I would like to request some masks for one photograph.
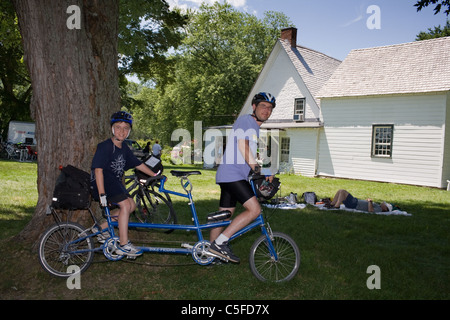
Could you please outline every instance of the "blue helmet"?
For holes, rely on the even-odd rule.
[[[258,103],[263,102],[267,102],[271,103],[273,108],[275,108],[276,104],[276,100],[274,96],[272,94],[265,92],[261,92],[257,94],[256,94],[252,100],[252,105],[254,104],[258,105]]]
[[[130,127],[132,127],[133,119],[132,115],[127,112],[123,111],[119,111],[119,112],[114,113],[111,117],[110,123],[112,127],[112,125],[117,122],[125,122],[130,124]]]

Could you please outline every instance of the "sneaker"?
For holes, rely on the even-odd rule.
[[[108,239],[111,237],[109,232],[107,231],[105,231],[97,235],[97,240],[98,242],[103,244]],[[99,230],[97,227],[92,227],[91,229],[92,233],[96,233],[100,231]]]
[[[131,257],[135,257],[139,256],[143,254],[143,250],[141,249],[136,248],[134,245],[133,246],[129,240],[128,243],[125,245],[120,245],[116,248],[115,253],[121,255],[125,255]]]
[[[240,259],[232,253],[232,252],[228,245],[228,242],[225,242],[221,245],[216,244],[215,240],[211,245],[209,249],[209,251],[222,257],[233,263],[239,263]]]

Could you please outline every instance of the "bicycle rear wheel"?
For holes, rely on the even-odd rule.
[[[147,189],[141,190],[137,189],[132,195],[132,198],[135,199],[137,210],[135,210],[133,214],[138,221],[143,223],[164,224],[177,224],[177,218],[171,202],[167,200],[164,196],[152,190]]]
[[[273,257],[270,251],[268,241],[264,234],[255,241],[251,248],[249,260],[252,273],[261,281],[278,282],[289,281],[295,276],[298,271],[300,264],[300,251],[294,240],[286,234],[278,232],[274,232],[271,241],[278,258],[277,260]]]
[[[81,225],[71,222],[67,223],[55,224],[48,228],[42,235],[39,242],[38,253],[39,261],[44,270],[57,277],[66,278],[74,274],[67,272],[68,267],[74,265],[80,267],[80,273],[84,272],[91,264],[94,254],[93,250],[94,246],[92,238],[85,238],[80,235],[87,232]]]

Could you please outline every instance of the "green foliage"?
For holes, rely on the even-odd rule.
[[[426,40],[436,38],[445,37],[450,36],[450,21],[448,20],[447,20],[446,24],[442,29],[440,25],[436,27],[428,29],[428,32],[420,32],[416,37],[416,41],[422,40]]]
[[[127,83],[125,75],[131,73],[139,75],[143,79],[150,79],[153,73],[164,73],[172,66],[164,54],[171,48],[177,48],[183,35],[181,31],[187,20],[187,16],[176,10],[170,10],[166,0],[121,0],[119,7],[119,41],[118,46],[119,56],[120,86],[123,105],[128,107],[138,105],[139,101],[132,99],[128,94],[126,89]],[[32,91],[30,80],[23,59],[23,50],[15,12],[11,1],[0,1],[0,8],[0,134],[6,138],[9,121],[14,120],[31,121],[30,102]]]
[[[202,120],[205,126],[227,124],[232,123],[236,114],[241,109],[246,97],[280,33],[279,25],[287,26],[287,18],[281,22],[277,22],[276,30],[270,22],[272,16],[268,16],[262,21],[250,14],[241,12],[226,4],[216,3],[210,6],[202,5],[199,12],[193,14],[187,27],[187,34],[182,46],[182,57],[179,58],[175,74],[176,84],[175,107],[179,113],[178,122],[184,128],[190,128],[195,120]]]
[[[267,12],[261,21],[252,15],[238,11],[228,4],[202,5],[199,11],[189,11],[186,15],[177,10],[170,10],[166,0],[137,0],[129,1],[121,0],[119,7],[120,11],[119,26],[119,53],[120,87],[123,106],[132,111],[136,120],[135,138],[159,138],[168,146],[171,142],[172,132],[179,127],[193,131],[194,120],[203,120],[203,126],[227,124],[233,122],[276,40],[281,28],[293,25],[285,15],[275,12]],[[0,132],[5,136],[7,132],[7,127],[10,120],[31,120],[31,113],[29,109],[31,94],[31,86],[27,71],[23,62],[23,51],[14,10],[10,1],[1,1],[0,26],[1,33],[0,50],[0,95],[2,107],[0,113]],[[124,75],[128,74],[135,74],[142,80],[146,80],[149,85],[145,88],[128,83]]]
[[[182,14],[177,10],[169,11],[169,6],[165,0],[132,0],[121,0],[119,7],[119,54],[120,52],[119,64],[122,75],[131,73],[139,75],[142,79],[147,79],[151,78],[152,70],[157,70],[164,73],[168,66],[168,62],[165,56],[166,52],[171,48],[177,48],[180,43],[182,37],[181,28],[187,23],[187,16]]]
[[[193,134],[194,121],[202,121],[203,128],[214,125],[230,124],[234,121],[276,41],[282,28],[293,25],[282,13],[266,12],[262,21],[253,15],[236,10],[229,4],[216,3],[212,5],[203,4],[198,11],[190,11],[184,38],[180,47],[169,59],[173,66],[167,72],[156,75],[151,88],[146,88],[132,98],[143,99],[143,110],[133,109],[138,123],[149,127],[147,133],[151,137],[159,137],[166,145],[171,143],[171,135],[174,129],[179,128],[187,129]]]
[[[20,34],[14,9],[12,5],[11,1],[1,1],[0,4],[0,136],[6,138],[9,122],[13,120],[31,121],[31,115],[29,107],[31,96],[31,85],[27,70],[23,60],[23,51]]]
[[[420,11],[425,7],[432,4],[436,4],[435,9],[434,7],[435,14],[438,14],[443,8],[447,7],[444,12],[448,16],[450,13],[450,1],[448,0],[420,0],[413,6],[417,7],[417,11]]]
[[[416,41],[425,40],[443,37],[450,36],[450,22],[448,19],[445,26],[442,29],[440,25],[436,27],[432,28],[428,28],[428,32],[420,32],[416,37]],[[435,8],[434,7],[435,14],[438,14],[444,7],[448,7],[447,8],[444,13],[448,16],[450,12],[450,0],[420,0],[413,6],[417,7],[417,11],[421,11],[424,8],[432,4],[437,4]]]

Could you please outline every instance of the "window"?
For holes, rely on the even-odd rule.
[[[290,138],[288,137],[282,137],[281,140],[281,151],[280,162],[283,163],[283,162],[287,163],[289,162],[290,146]]]
[[[393,131],[394,126],[392,125],[373,125],[372,136],[372,156],[374,157],[391,158],[392,156]]]
[[[306,99],[304,98],[296,98],[294,104],[294,120],[297,121],[304,121],[305,117],[305,105]]]

